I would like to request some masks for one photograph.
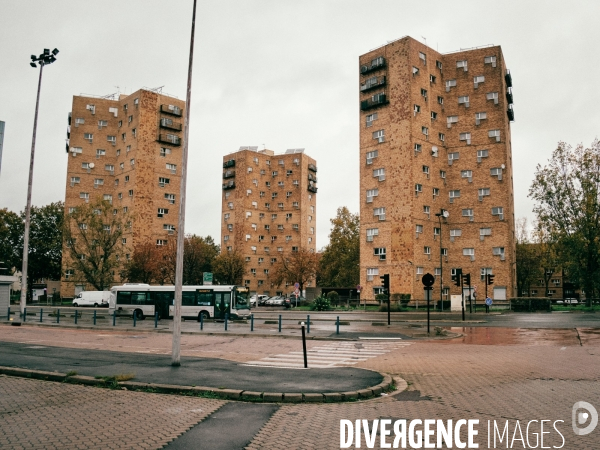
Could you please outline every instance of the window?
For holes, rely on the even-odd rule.
[[[433,196],[435,200],[435,197],[440,195],[439,188],[433,188]]]
[[[482,158],[487,158],[489,155],[489,151],[487,150],[478,150],[477,153],[477,161],[479,164],[482,160]]]
[[[287,191],[286,194],[286,198],[290,198],[292,196],[292,192],[291,191]]]
[[[126,206],[127,207],[123,207],[123,213],[127,213],[128,211],[128,207]]]
[[[498,105],[498,92],[491,92],[486,94],[486,99],[489,100],[493,100],[495,105]]]
[[[71,177],[70,180],[70,184],[72,188],[74,185],[75,184],[79,184],[80,182],[80,177]]]
[[[135,165],[135,159],[130,159],[130,165],[133,166]]]
[[[415,191],[416,195],[417,195],[422,192],[422,184],[415,184]]]
[[[158,181],[159,187],[165,187],[165,185],[169,184],[170,180],[171,179],[160,177],[159,177]]]
[[[441,233],[441,228],[437,227],[434,227],[433,229],[433,233],[434,237],[437,236],[439,236]]]
[[[415,153],[418,153],[422,151],[422,145],[420,144],[414,144],[414,149]]]
[[[436,78],[435,76],[430,74],[430,83],[435,84],[436,82]]]
[[[382,130],[384,129],[373,132],[372,137],[373,135],[373,139],[378,140],[379,143],[383,143],[385,141],[384,130]]]
[[[378,228],[371,228],[366,230],[366,234],[367,238],[366,237],[367,242],[372,242],[374,237],[374,236],[378,236]]]
[[[451,152],[453,153],[448,153],[448,161],[449,165],[452,165],[454,161],[459,159],[459,152]]]
[[[424,53],[420,52],[419,53],[419,57],[421,61],[422,61],[425,66],[426,64],[426,55]]]
[[[437,118],[437,112],[433,112],[432,110],[431,115],[431,120],[436,120]]]
[[[415,227],[416,233],[418,235],[423,233],[423,225],[416,225],[416,229]]]
[[[427,90],[422,88],[420,90],[421,96],[423,96],[426,100],[427,98]]]
[[[172,164],[167,163],[166,165],[166,169],[171,171],[171,173],[176,174],[176,170],[177,166],[178,165]]]
[[[367,268],[367,281],[373,281],[374,277],[379,275],[379,269],[377,268]]]
[[[447,80],[445,86],[446,84],[446,92],[450,92],[450,90],[452,87],[456,87],[457,84],[455,79],[451,79],[453,80]]]
[[[422,126],[421,132],[423,132],[421,133],[427,137],[428,137],[428,127]]]
[[[475,253],[475,249],[473,248],[463,248],[463,256],[467,256],[474,257]]]
[[[74,269],[66,269],[65,272],[65,279],[70,279],[74,274]]]
[[[490,171],[490,175],[493,176],[497,176],[498,178],[498,180],[502,180],[503,169],[500,167],[496,167],[498,168],[491,168]]]
[[[164,215],[168,214],[168,209],[162,208],[158,208],[157,213],[157,217],[162,218]]]
[[[440,170],[440,178],[441,178],[445,180],[446,178],[446,171]]]
[[[84,192],[80,192],[80,197],[81,199],[85,199],[86,203],[89,201],[89,193]]]
[[[175,194],[166,194],[168,193],[164,194],[164,198],[171,204],[175,204]]]
[[[375,113],[366,116],[366,127],[370,127],[373,125],[373,121],[377,120],[379,114]]]
[[[450,128],[451,128],[452,124],[457,123],[458,121],[458,116],[447,116],[447,127]]]
[[[469,209],[462,209],[462,216],[464,217],[468,217],[470,221],[473,221],[474,215],[473,209],[467,208]]]
[[[491,64],[495,69],[496,65],[496,56],[488,56],[484,58],[484,64]]]
[[[293,246],[292,248],[292,252],[298,252],[298,248],[297,246]]]
[[[381,221],[385,220],[385,216],[386,212],[384,207],[382,208],[374,208],[374,216],[377,216],[380,221]]]
[[[467,60],[460,60],[462,61],[457,61],[456,66],[458,68],[463,68],[465,73],[466,72],[468,71],[468,65]]]
[[[422,247],[424,248],[424,254],[427,255],[431,255],[431,247],[427,246]]]
[[[412,68],[412,72],[413,76],[418,75],[420,71],[418,67],[413,66]]]
[[[137,136],[137,130],[138,129],[134,128],[132,130],[132,135],[135,139]],[[177,136],[173,136],[177,139],[178,141],[178,137]],[[167,136],[169,136],[168,134]]]
[[[277,197],[277,193],[275,192],[273,192],[272,195],[272,199],[275,199]]]
[[[451,229],[450,232],[450,237],[452,242],[454,237],[460,237],[462,234],[462,230],[460,229]]]
[[[422,166],[422,171],[427,177],[428,178],[429,178],[430,170],[429,172],[429,167],[425,165]]]
[[[385,180],[385,169],[383,168],[379,168],[381,169],[377,169],[373,170],[373,177],[375,177],[379,179],[379,181],[381,181]]]
[[[284,204],[282,203],[278,203],[278,208],[282,209],[284,208]]]
[[[419,266],[417,267],[416,268],[416,274],[417,276],[422,275],[423,275],[424,271],[424,268],[420,266]]]
[[[464,107],[469,107],[470,102],[469,101],[469,96],[459,96],[458,99],[458,103],[459,105],[463,104],[466,106]]]
[[[471,182],[472,180],[473,173],[472,170],[462,170],[461,173],[461,177],[464,178],[468,178],[468,181]]]
[[[94,179],[94,188],[96,188],[96,189],[100,186],[104,185],[104,179],[99,178],[95,178],[97,179]]]
[[[459,140],[462,141],[466,141],[467,145],[470,145],[471,143],[471,133],[460,133],[459,136]]]
[[[485,112],[480,112],[475,114],[475,121],[476,125],[480,125],[481,121],[487,119],[487,113]]]
[[[91,133],[84,133],[84,139],[91,143],[93,142],[93,134]]]
[[[278,181],[278,187],[284,187],[284,181]]]
[[[167,148],[160,148],[160,156],[162,157],[166,157],[167,155],[171,154],[171,149]]]
[[[474,87],[476,90],[481,82],[482,84],[485,80],[485,77],[483,76],[477,76],[475,77],[474,78]]]
[[[81,124],[84,124],[85,122],[86,121],[82,118],[76,118],[75,121],[75,127],[77,127]]]
[[[123,141],[126,141],[126,133],[122,133],[122,134],[121,136]]]
[[[272,176],[274,177],[278,175],[278,171],[272,171]]]
[[[266,187],[269,188],[270,188],[271,185],[269,181],[268,181],[266,182],[265,183]]]
[[[478,189],[478,195],[479,201],[482,201],[484,196],[490,196],[490,188],[482,188]]]
[[[107,201],[112,204],[112,195],[108,194],[104,194],[103,196],[103,200],[106,201]]]
[[[500,130],[498,129],[496,130],[489,130],[488,135],[491,138],[495,138],[496,142],[500,142]]]
[[[292,218],[292,213],[286,213],[286,220],[288,220]]]
[[[421,109],[419,105],[415,104],[413,108],[414,114],[419,113]]]
[[[125,182],[129,182],[130,178],[129,174],[128,176],[127,174],[125,177]]]
[[[374,254],[375,256],[379,256],[379,260],[386,260],[386,248],[374,248]]]
[[[503,220],[503,207],[493,207],[491,211],[491,214],[494,216],[499,216],[499,220]]]
[[[224,216],[224,221],[227,221],[230,217],[230,213],[225,213]]]
[[[116,156],[120,156],[120,154],[121,150],[119,148],[116,152]]]
[[[291,170],[286,170],[286,176],[289,176],[293,174],[293,171]]]
[[[98,157],[107,155],[106,154],[106,150],[102,149],[97,149],[96,152],[96,156]]]
[[[441,105],[443,105],[444,100],[443,97],[439,96],[437,96],[437,103]]]
[[[133,197],[134,190],[133,192],[133,190],[129,190],[128,193],[129,197]]]
[[[437,158],[438,156],[438,148],[435,146],[433,146],[431,150],[431,156]],[[439,134],[442,136],[444,136],[440,134],[442,133]]]
[[[82,153],[82,148],[78,147],[70,147],[70,152],[75,156]]]
[[[368,165],[372,164],[374,157],[375,159],[378,155],[378,151],[376,149],[375,151],[367,152],[366,157],[366,162]]]
[[[287,242],[291,241],[292,237],[291,235],[289,235],[285,236],[286,243]]]
[[[500,256],[500,259],[503,260],[505,259],[505,251],[504,247],[493,247],[492,252],[493,255],[496,256]]]
[[[372,189],[366,191],[366,202],[369,203],[373,202],[373,197],[378,196],[378,189]]]
[[[449,193],[450,203],[453,203],[454,199],[460,197],[460,190],[450,190]]]
[[[492,229],[490,228],[480,228],[480,239],[483,240],[485,236],[491,236],[492,233]]]

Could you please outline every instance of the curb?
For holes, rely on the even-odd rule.
[[[90,386],[119,388],[124,390],[143,391],[157,393],[181,395],[193,395],[226,400],[272,403],[327,403],[364,400],[376,397],[389,390],[394,381],[397,387],[400,379],[405,384],[404,380],[397,377],[393,379],[389,374],[381,373],[383,377],[382,382],[375,386],[357,391],[334,393],[277,393],[230,389],[222,389],[199,386],[186,386],[128,381],[113,381],[80,375],[69,375],[62,373],[0,366],[0,375],[49,381],[69,383]]]

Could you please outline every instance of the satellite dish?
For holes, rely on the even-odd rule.
[[[449,212],[446,210],[443,211],[443,216],[444,218],[448,218],[449,216]]]
[[[506,166],[503,164],[501,165],[501,169],[503,169],[504,170]]]
[[[89,166],[92,170],[95,166],[95,164],[94,163],[90,163]]]

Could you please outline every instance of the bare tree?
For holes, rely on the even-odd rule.
[[[279,286],[286,282],[291,283],[299,283],[301,292],[308,282],[315,279],[318,265],[318,259],[316,254],[301,247],[297,252],[292,252],[279,258],[274,267],[270,279],[274,286]]]

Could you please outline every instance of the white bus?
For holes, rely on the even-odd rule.
[[[228,285],[200,286],[182,286],[182,317],[200,321],[200,317],[222,319],[228,314],[231,319],[246,318],[250,316],[249,289],[245,287]],[[159,318],[169,318],[173,316],[174,310],[174,286],[154,286],[146,284],[125,284],[121,286],[114,286],[111,290],[109,306],[109,313],[119,315],[136,315],[137,320],[143,320],[146,316],[153,317],[157,312]]]

